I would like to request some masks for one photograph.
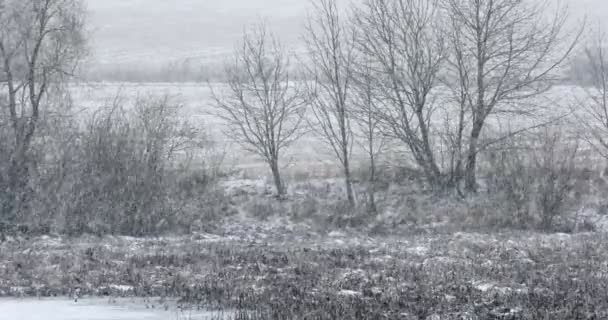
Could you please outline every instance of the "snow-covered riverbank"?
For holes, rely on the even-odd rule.
[[[44,299],[28,298],[26,299],[0,299],[0,318],[15,320],[191,320],[199,320],[222,319],[222,314],[211,312],[188,310],[181,310],[175,307],[175,303],[159,303],[158,300],[146,301],[142,299],[126,299],[112,300],[101,298],[80,299],[76,302],[70,299],[64,298]]]

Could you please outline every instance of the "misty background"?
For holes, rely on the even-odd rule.
[[[90,55],[87,65],[88,77],[92,80],[140,81],[169,81],[202,80],[221,74],[221,64],[232,51],[241,38],[244,27],[263,19],[286,47],[296,51],[301,49],[301,36],[310,5],[308,1],[294,0],[173,0],[85,0],[89,11]],[[571,23],[578,23],[586,18],[588,24],[595,24],[599,21],[608,20],[608,0],[547,0],[551,2],[566,4],[571,12]],[[339,0],[339,6],[348,7],[352,0]]]

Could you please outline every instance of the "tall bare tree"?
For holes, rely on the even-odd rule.
[[[227,89],[221,95],[212,88],[212,94],[218,110],[217,115],[225,121],[229,128],[225,133],[249,151],[261,156],[268,164],[272,173],[278,197],[284,196],[286,191],[280,173],[280,159],[282,152],[301,136],[305,107],[302,90],[297,82],[290,79],[289,58],[276,38],[268,30],[263,23],[244,33],[242,45],[236,54],[233,62],[226,67],[226,73],[228,80]]]
[[[16,207],[29,179],[29,166],[28,155],[40,121],[48,105],[49,94],[60,87],[73,73],[84,52],[84,10],[81,0],[4,0],[0,12],[0,84],[4,94],[0,102],[4,115],[8,120],[11,133],[10,153],[8,167],[8,174],[5,193],[9,197],[5,200],[3,211],[15,214]]]
[[[306,70],[312,80],[308,87],[311,97],[311,104],[318,131],[326,143],[331,147],[341,164],[344,175],[347,199],[351,206],[355,205],[351,173],[351,158],[353,143],[353,134],[351,124],[351,115],[352,101],[350,96],[352,83],[353,67],[355,60],[352,28],[348,28],[343,21],[335,0],[312,0],[314,10],[307,23],[307,32],[305,37],[310,61]]]
[[[585,79],[590,85],[585,87],[586,95],[585,99],[579,103],[583,111],[580,120],[585,126],[585,131],[587,140],[602,157],[608,159],[608,55],[606,52],[606,36],[600,25],[594,33],[592,42],[584,49],[585,58],[584,65]]]
[[[356,135],[360,136],[358,141],[365,151],[369,161],[368,184],[368,211],[371,213],[377,213],[376,195],[377,173],[377,161],[383,150],[386,144],[386,140],[381,131],[381,119],[376,115],[378,107],[378,97],[381,96],[376,91],[378,87],[371,62],[362,62],[360,61],[355,68],[354,87],[353,85],[354,96],[353,107],[354,105],[353,119],[357,125]]]
[[[515,0],[441,0],[447,23],[445,27],[451,48],[450,61],[449,65],[458,102],[467,110],[471,119],[468,135],[468,146],[465,157],[464,179],[467,191],[474,192],[477,188],[476,170],[478,154],[481,148],[480,141],[488,117],[499,112],[526,113],[530,105],[525,102],[548,91],[558,78],[558,69],[571,53],[578,39],[579,34],[572,36],[565,31],[567,16],[564,8],[551,9],[549,1]]]
[[[378,78],[377,84],[381,89],[376,91],[383,95],[379,100],[385,105],[377,110],[377,115],[383,122],[388,134],[402,141],[408,148],[417,164],[423,170],[428,181],[435,186],[442,184],[442,173],[437,161],[432,141],[432,126],[431,119],[434,109],[431,103],[431,93],[436,85],[441,65],[444,59],[444,47],[436,27],[438,19],[436,1],[420,0],[366,0],[363,7],[356,12],[355,17],[359,32],[358,50],[372,61]]]

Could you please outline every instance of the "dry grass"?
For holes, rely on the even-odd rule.
[[[202,235],[161,239],[142,239],[109,237],[68,239],[42,238],[9,242],[0,245],[0,292],[4,295],[52,296],[73,294],[77,290],[80,295],[96,295],[161,297],[178,297],[180,302],[225,310],[237,308],[240,319],[552,319],[600,319],[608,316],[608,243],[604,235],[594,234],[564,235],[543,235],[522,232],[497,234],[467,233],[371,238],[356,234],[334,232],[327,236],[295,229],[249,225],[249,228],[234,226],[225,229],[222,237]]]

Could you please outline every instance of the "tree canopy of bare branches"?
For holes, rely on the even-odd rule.
[[[600,25],[595,31],[591,43],[584,49],[585,61],[585,77],[588,82],[589,86],[585,88],[586,96],[584,100],[580,102],[578,106],[582,109],[581,121],[584,125],[585,134],[587,140],[602,157],[608,159],[608,56],[606,53],[606,36]]]
[[[364,150],[369,162],[368,183],[368,202],[367,204],[369,213],[377,213],[376,196],[375,198],[377,178],[377,164],[378,160],[386,146],[387,139],[382,133],[381,127],[382,123],[380,118],[376,116],[378,105],[378,97],[380,96],[376,91],[377,87],[371,62],[358,62],[354,72],[353,101],[353,119],[356,125],[357,130],[355,132],[356,141]]]
[[[278,195],[283,196],[285,192],[280,172],[280,157],[283,151],[301,136],[305,108],[302,90],[297,82],[291,81],[289,69],[289,58],[276,38],[268,30],[263,23],[245,32],[242,45],[236,54],[232,63],[227,66],[226,71],[228,76],[227,89],[222,95],[212,89],[217,108],[217,115],[225,121],[228,126],[227,134],[247,150],[261,156],[270,167]]]
[[[444,28],[450,49],[448,80],[459,103],[470,119],[464,174],[465,186],[468,191],[477,191],[476,171],[478,154],[481,150],[479,141],[488,117],[499,111],[505,111],[524,114],[530,106],[527,101],[544,93],[554,85],[559,76],[559,68],[572,52],[580,34],[574,35],[569,34],[566,29],[567,14],[564,8],[552,9],[548,1],[511,0],[441,0],[441,6],[447,22]],[[510,110],[500,110],[509,105]]]
[[[431,101],[431,92],[436,85],[444,55],[445,49],[436,25],[438,21],[437,7],[435,1],[417,0],[367,0],[355,14],[356,24],[359,29],[358,48],[364,57],[370,61],[377,78],[376,85],[380,87],[376,92],[383,96],[378,99],[382,105],[376,109],[376,115],[382,122],[387,134],[402,141],[410,151],[418,166],[422,168],[428,181],[433,185],[442,184],[442,173],[433,148],[431,115],[434,109]]]
[[[316,121],[313,125],[325,142],[330,146],[341,165],[344,175],[347,199],[351,206],[355,205],[351,173],[351,158],[353,143],[353,134],[351,124],[351,110],[352,105],[351,92],[354,65],[355,61],[354,38],[351,29],[342,20],[336,1],[332,0],[313,0],[314,10],[307,23],[307,32],[305,36],[310,63],[306,70],[312,80],[309,84],[308,88],[312,110]]]
[[[80,0],[7,0],[2,2],[0,13],[0,83],[3,94],[0,103],[3,117],[10,128],[11,141],[9,151],[8,177],[4,177],[7,198],[4,202],[4,212],[14,212],[18,194],[28,181],[28,153],[41,117],[45,110],[49,93],[61,86],[74,70],[84,53],[84,16],[83,5]]]

